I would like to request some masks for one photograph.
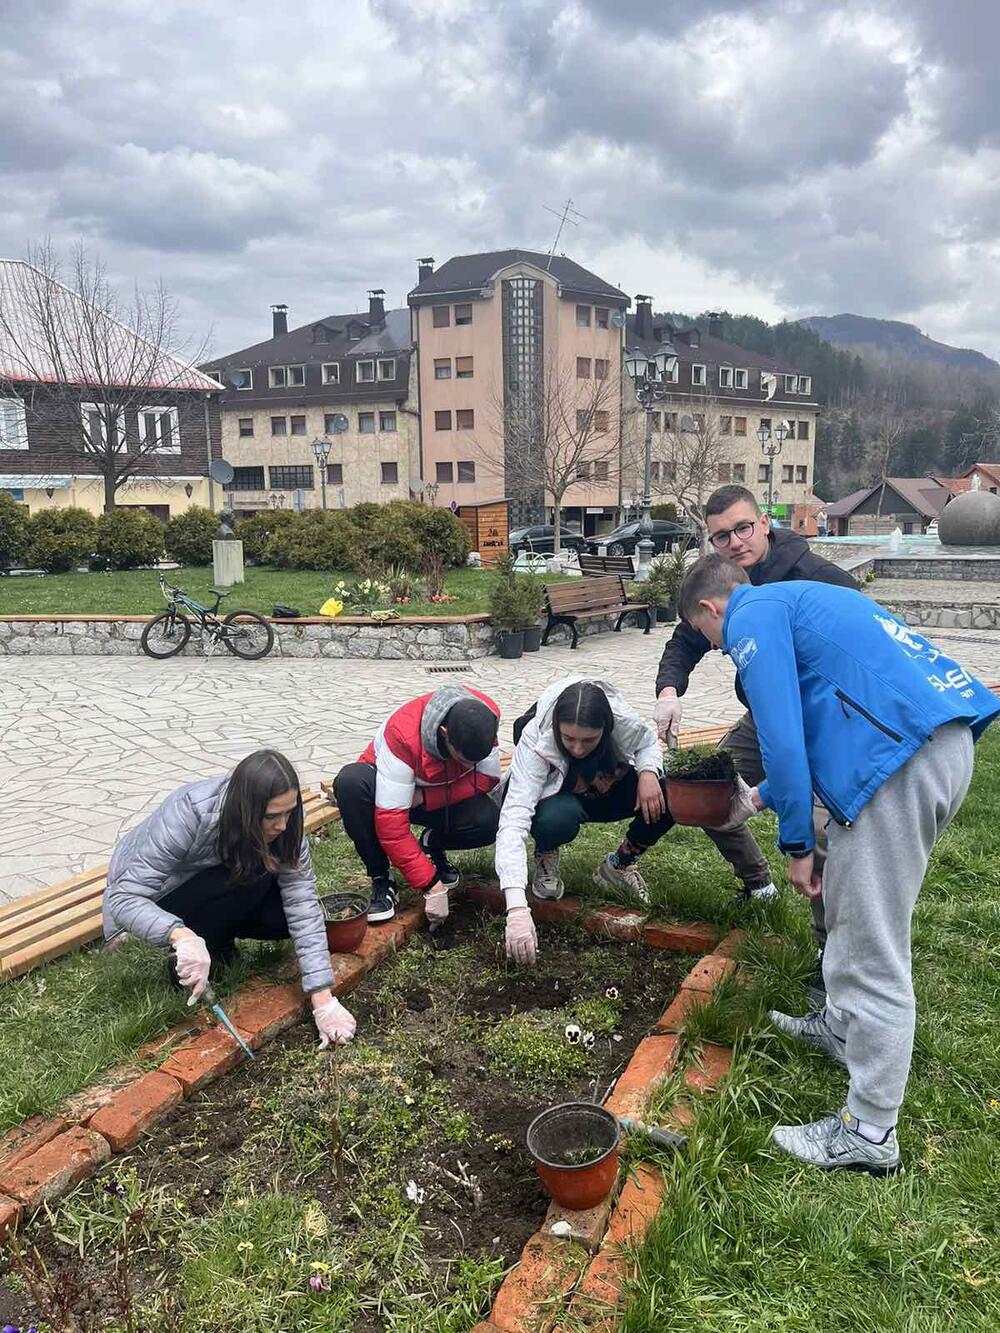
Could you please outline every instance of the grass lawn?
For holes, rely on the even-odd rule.
[[[40,614],[108,614],[147,615],[163,610],[164,602],[158,586],[158,571],[140,570],[109,573],[77,573],[61,575],[26,575],[0,579],[0,616]],[[222,608],[253,610],[268,615],[277,603],[292,606],[306,615],[315,615],[341,578],[349,583],[360,576],[336,571],[302,572],[253,567],[246,569],[246,582],[233,588]],[[414,602],[397,608],[401,614],[419,616],[466,615],[487,612],[494,573],[465,568],[449,572],[446,589],[459,600],[449,603]],[[211,605],[212,571],[211,567],[187,567],[165,572],[169,581],[200,602]]]

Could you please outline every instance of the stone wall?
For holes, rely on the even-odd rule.
[[[977,603],[971,603],[956,607],[951,607],[938,603],[909,600],[898,601],[884,594],[889,590],[880,590],[878,600],[888,610],[913,627],[998,629],[1000,625],[1000,605]]]
[[[966,580],[980,582],[1000,580],[1000,560],[986,557],[936,557],[923,559],[911,556],[876,557],[873,562],[878,579],[922,579],[945,582]]]

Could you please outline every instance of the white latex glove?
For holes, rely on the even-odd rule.
[[[758,812],[758,807],[753,798],[755,789],[750,788],[738,774],[727,821],[720,825],[714,826],[715,831],[731,831],[745,824],[748,819]]]
[[[665,741],[671,731],[676,738],[679,732],[683,709],[682,701],[678,698],[670,696],[666,696],[657,699],[652,713],[660,740]]]
[[[437,925],[445,921],[449,914],[449,903],[448,890],[438,883],[425,894],[424,903],[426,919],[432,925]]]
[[[508,910],[506,918],[505,945],[507,957],[518,963],[534,964],[537,956],[537,937],[534,922],[529,907],[517,907]]]
[[[314,1008],[313,1015],[320,1037],[319,1049],[324,1049],[330,1044],[345,1044],[351,1041],[356,1032],[356,1020],[351,1014],[335,997]]]
[[[192,991],[188,1003],[189,1007],[195,1004],[202,994],[208,984],[211,960],[208,948],[204,940],[192,932],[178,937],[173,945],[176,959],[176,974],[180,983]]]

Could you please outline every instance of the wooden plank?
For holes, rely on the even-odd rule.
[[[60,898],[40,904],[29,904],[30,909],[14,917],[0,921],[0,952],[4,949],[7,940],[21,931],[29,924],[44,922],[51,924],[52,920],[59,920],[64,913],[75,911],[82,904],[99,903],[103,897],[106,882],[103,877],[92,885],[81,886]]]
[[[41,943],[8,957],[0,958],[0,978],[10,979],[23,975],[35,967],[52,960],[100,937],[102,933],[101,917],[99,912],[88,919],[48,937]]]
[[[76,905],[54,919],[42,919],[26,922],[22,929],[4,939],[0,944],[0,961],[19,954],[36,944],[43,942],[54,934],[78,926],[82,923],[90,921],[101,913],[101,902],[90,900]]]
[[[57,900],[78,887],[94,883],[106,877],[107,865],[101,865],[63,881],[46,889],[36,891],[20,897],[10,904],[0,908],[0,924],[49,902]]]

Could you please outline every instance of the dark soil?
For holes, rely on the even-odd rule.
[[[528,1123],[546,1106],[568,1100],[600,1101],[673,995],[691,960],[558,929],[542,929],[538,965],[530,970],[504,967],[498,927],[461,903],[451,914],[448,951],[440,954],[423,935],[346,1001],[381,1072],[372,1087],[344,1056],[341,1122],[345,1135],[342,1181],[329,1142],[329,1090],[316,1088],[315,1033],[311,1023],[297,1026],[224,1079],[182,1105],[134,1149],[77,1192],[74,1207],[108,1205],[108,1186],[136,1171],[144,1197],[156,1186],[181,1202],[188,1228],[228,1207],[226,1188],[239,1178],[238,1194],[265,1194],[278,1179],[283,1192],[317,1199],[329,1221],[331,1249],[356,1241],[360,1228],[379,1227],[379,1219],[347,1205],[379,1196],[374,1186],[396,1190],[415,1180],[425,1191],[417,1216],[424,1257],[432,1273],[462,1255],[515,1260],[549,1204],[523,1143]],[[586,1073],[552,1085],[507,1077],[492,1070],[482,1036],[511,1013],[535,1012],[541,1021],[562,1022],[549,1011],[603,999],[607,987],[616,987],[620,1007],[614,1032],[598,1036],[585,1055]],[[110,1253],[84,1256],[55,1234],[68,1232],[56,1222],[35,1222],[24,1238],[37,1246],[57,1283],[70,1274],[95,1290],[95,1310],[110,1302]],[[130,1267],[137,1292],[149,1293],[160,1274],[172,1286],[170,1242],[137,1246]],[[38,1312],[0,1285],[0,1322],[24,1326]],[[431,1109],[412,1125],[404,1118],[386,1122],[408,1099]],[[381,1071],[402,1051],[410,1053],[395,1084]],[[457,1139],[447,1120],[458,1111],[471,1118],[466,1134]],[[304,1155],[301,1142],[318,1125],[318,1150]],[[459,975],[448,984],[440,974],[451,965]],[[377,1328],[359,1315],[356,1331]]]
[[[699,751],[699,747],[693,747],[689,750],[676,750],[667,757],[667,777],[670,782],[685,783],[715,781],[735,782],[736,771],[732,755],[726,750],[710,750],[706,753]]]

